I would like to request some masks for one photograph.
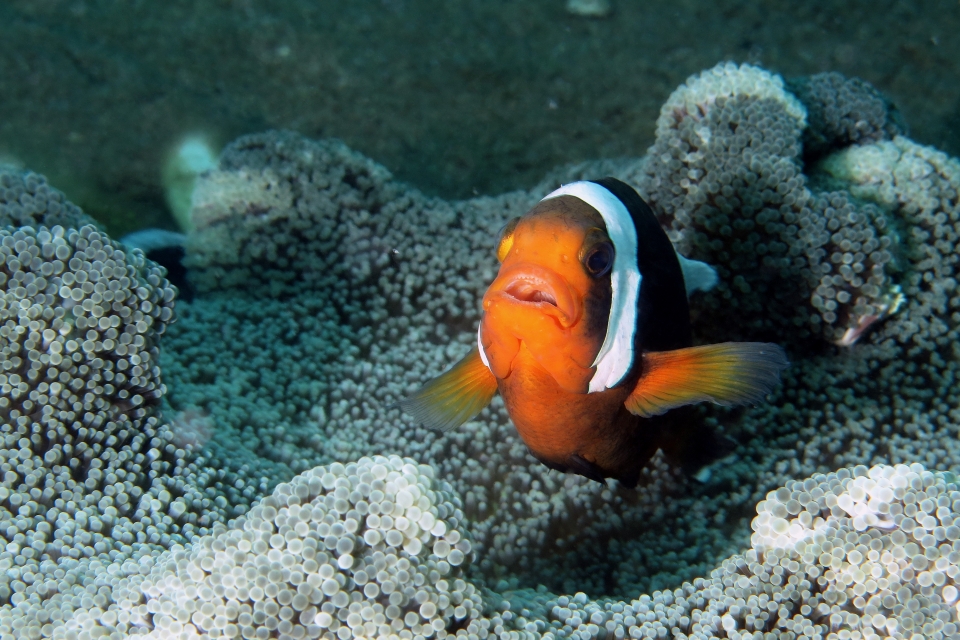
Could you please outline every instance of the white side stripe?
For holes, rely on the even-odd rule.
[[[477,344],[479,353],[481,360],[486,367],[492,371],[487,357],[485,353],[481,338],[481,332],[482,322],[480,327],[478,327],[477,338]]]

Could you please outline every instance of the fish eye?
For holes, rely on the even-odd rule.
[[[615,254],[613,246],[610,242],[603,241],[593,245],[585,252],[581,260],[584,266],[590,275],[594,277],[600,277],[607,274],[611,269],[613,265]]]
[[[514,233],[520,218],[516,217],[507,222],[501,229],[499,233],[499,238],[497,250],[497,258],[499,262],[503,262],[513,245],[514,239]]]

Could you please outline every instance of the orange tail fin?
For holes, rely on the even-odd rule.
[[[634,390],[624,403],[631,413],[643,417],[658,415],[677,407],[707,401],[723,405],[756,404],[779,382],[780,372],[789,364],[781,347],[770,343],[737,343],[731,342],[643,354],[643,372]]]
[[[465,357],[446,372],[428,382],[416,392],[398,403],[402,409],[428,428],[446,431],[456,428],[474,417],[490,402],[497,390],[497,380],[481,360],[478,349],[474,348]]]

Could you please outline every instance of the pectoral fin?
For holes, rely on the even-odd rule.
[[[428,382],[416,392],[398,403],[402,409],[428,428],[446,431],[456,428],[474,417],[490,402],[497,390],[497,379],[480,359],[479,350],[475,347],[465,357],[446,372]]]
[[[631,413],[643,417],[651,417],[681,406],[707,401],[723,405],[756,404],[779,382],[780,371],[789,364],[781,347],[770,343],[725,343],[643,354],[643,372],[634,390],[624,403]]]

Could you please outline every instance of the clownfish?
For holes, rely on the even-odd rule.
[[[612,178],[571,183],[550,193],[527,213],[506,223],[496,248],[500,271],[484,295],[477,344],[460,362],[399,403],[401,408],[428,427],[443,430],[455,428],[478,414],[499,390],[513,424],[533,456],[552,469],[576,473],[600,482],[613,477],[630,488],[636,485],[641,469],[658,448],[668,449],[684,426],[672,414],[691,420],[689,413],[669,411],[706,400],[727,406],[760,402],[776,384],[788,363],[783,350],[776,344],[747,342],[693,346],[687,294],[714,285],[717,275],[708,265],[679,256],[648,205],[629,185]]]

